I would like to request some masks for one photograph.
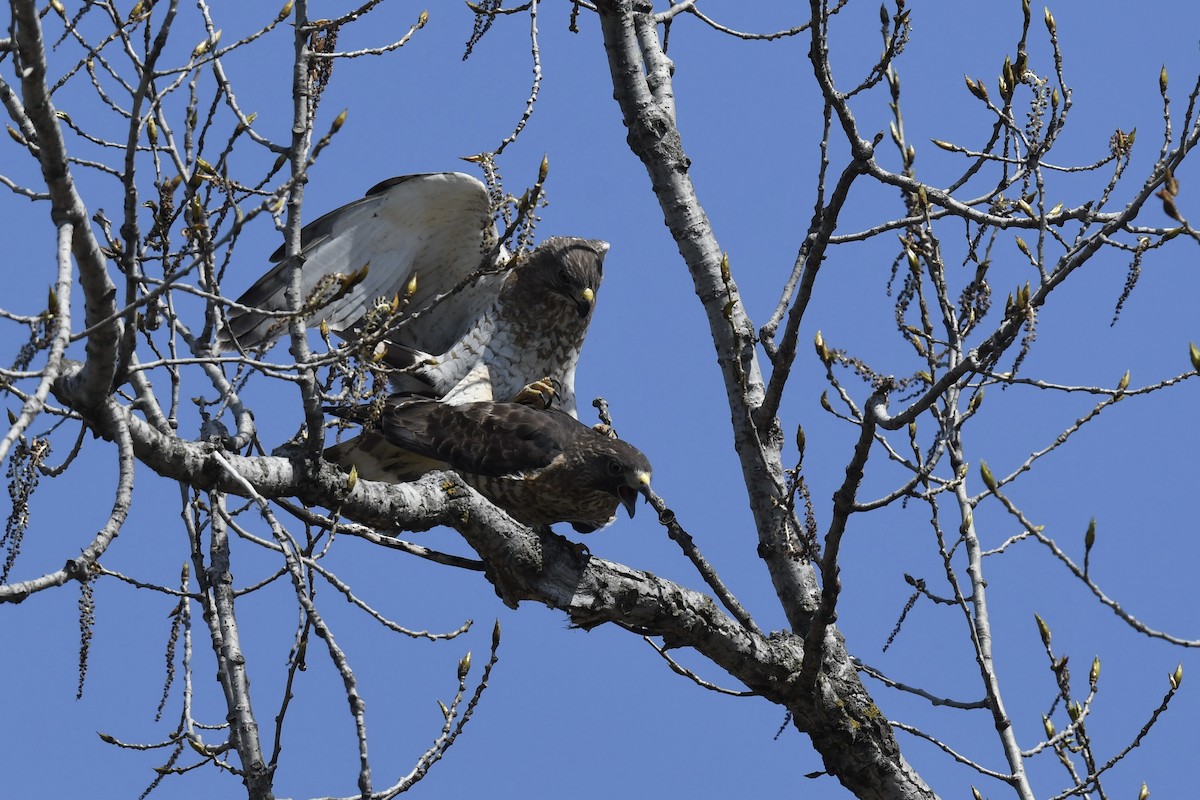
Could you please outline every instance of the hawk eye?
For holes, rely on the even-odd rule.
[[[559,281],[564,284],[571,284],[571,274],[565,269],[559,270],[558,277]]]
[[[623,465],[618,460],[611,460],[608,465],[608,470],[611,475],[621,475],[624,471]]]

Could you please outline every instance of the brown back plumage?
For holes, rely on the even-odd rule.
[[[457,405],[393,395],[378,414],[365,407],[330,409],[337,415],[363,422],[369,427],[359,439],[330,448],[325,456],[347,468],[354,464],[362,476],[370,478],[379,473],[407,480],[432,469],[450,468],[515,519],[528,525],[546,525],[564,521],[587,533],[612,521],[619,503],[632,515],[637,494],[647,492],[652,468],[644,455],[632,445],[597,432],[560,410],[535,408],[517,403],[475,402]]]

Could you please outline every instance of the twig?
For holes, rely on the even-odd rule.
[[[647,498],[650,505],[656,510],[660,524],[667,528],[669,537],[678,544],[716,596],[731,614],[747,629],[759,635],[763,634],[748,612],[726,587],[712,566],[696,547],[694,540],[682,527],[678,522],[674,511],[668,508],[664,500],[652,490],[648,490]]]
[[[668,664],[675,673],[688,678],[701,687],[722,694],[738,697],[748,697],[757,696],[757,693],[746,690],[730,690],[704,680],[694,673],[676,662],[669,654],[666,648],[658,646],[649,636],[643,636],[643,640],[655,650]]]
[[[855,659],[856,666],[863,672],[891,688],[910,693],[928,700],[932,706],[942,706],[961,709],[988,709],[988,704],[986,700],[968,701],[961,701],[935,696],[924,690],[889,678],[879,670]]]

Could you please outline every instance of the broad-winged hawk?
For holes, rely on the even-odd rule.
[[[348,469],[353,465],[362,478],[392,482],[411,480],[436,469],[454,469],[469,484],[519,522],[532,526],[568,522],[578,531],[587,534],[612,522],[620,503],[632,518],[638,493],[648,497],[651,473],[650,461],[629,443],[599,433],[557,408],[540,409],[520,403],[478,402],[450,405],[431,400],[393,395],[382,404],[328,409],[336,415],[361,422],[365,430],[359,437],[326,449],[326,458]]]
[[[324,320],[331,330],[349,335],[379,300],[408,296],[403,318],[390,336],[384,360],[401,369],[393,380],[396,391],[418,392],[453,403],[514,400],[524,386],[548,376],[556,391],[560,408],[575,416],[574,373],[599,284],[608,243],[597,240],[551,237],[510,265],[503,247],[493,263],[486,260],[497,238],[488,192],[479,180],[461,173],[435,173],[395,177],[373,187],[364,198],[325,214],[302,230],[302,292],[307,324],[314,326]],[[253,348],[269,343],[286,331],[285,283],[288,265],[280,248],[271,258],[278,264],[245,292],[238,301],[218,337],[223,348]],[[407,289],[415,276],[416,291],[409,296]]]

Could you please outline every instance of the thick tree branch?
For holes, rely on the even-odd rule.
[[[849,190],[855,179],[864,173],[864,163],[855,160],[844,169],[826,206],[815,214],[808,235],[801,247],[800,258],[803,264],[796,296],[789,313],[783,338],[772,360],[772,371],[762,404],[755,412],[756,426],[762,427],[769,424],[776,416],[796,353],[800,326],[812,295],[818,273],[831,237],[836,229],[839,214],[849,196]]]
[[[657,38],[644,36],[639,43],[632,1],[598,3],[615,96],[623,114],[630,146],[645,165],[668,226],[691,273],[696,292],[705,309],[726,388],[736,448],[759,535],[760,548],[793,629],[805,630],[809,611],[816,605],[816,583],[811,569],[798,563],[794,523],[785,505],[786,485],[781,463],[782,434],[775,419],[764,429],[755,425],[753,411],[762,403],[764,387],[755,349],[754,327],[745,313],[738,290],[687,173],[689,162],[670,113],[659,106],[646,79],[644,63],[658,64],[663,57],[655,52],[643,57],[642,46],[658,47]],[[660,94],[666,77],[661,70],[655,73]]]
[[[285,233],[285,258],[290,267],[285,295],[288,309],[293,312],[301,308],[304,301],[301,280],[302,259],[296,257],[301,248],[301,213],[308,166],[312,151],[311,147],[313,124],[320,92],[323,88],[312,64],[309,38],[314,32],[308,27],[307,0],[298,0],[295,5],[294,61],[292,86],[293,106],[292,140],[289,149],[292,184],[288,194]],[[291,353],[297,365],[305,366],[297,376],[308,435],[306,442],[308,455],[315,459],[323,448],[324,417],[314,372],[307,366],[312,357],[308,343],[305,319],[294,313],[288,325]]]
[[[826,629],[836,621],[836,610],[840,589],[840,568],[838,561],[841,543],[851,514],[855,511],[855,501],[875,436],[875,424],[871,408],[884,402],[886,388],[876,391],[869,399],[852,459],[845,469],[845,479],[834,495],[834,514],[825,537],[825,544],[820,563],[822,583],[821,604],[805,637],[805,648],[810,653],[822,653]],[[806,659],[801,676],[802,684],[810,688],[815,683],[819,662],[817,658]]]
[[[65,143],[46,80],[47,68],[44,42],[36,5],[28,0],[14,0],[12,7],[17,52],[21,65],[22,100],[32,128],[36,132],[37,150],[43,176],[51,198],[51,217],[57,228],[68,224],[72,231],[72,251],[78,268],[85,301],[85,328],[115,313],[116,289],[107,272],[106,260],[91,230],[84,204],[69,170]],[[115,374],[117,351],[121,328],[119,323],[98,328],[88,339],[86,347],[87,359],[85,368],[74,373],[73,382],[78,385],[70,392],[80,403],[108,396]]]
[[[754,328],[745,311],[728,266],[688,176],[689,163],[669,106],[663,107],[656,97],[668,97],[657,37],[638,36],[637,17],[652,10],[631,0],[605,0],[597,5],[617,101],[622,111],[630,146],[646,168],[667,223],[692,276],[697,294],[705,308],[730,406],[734,438],[759,536],[759,550],[766,562],[778,596],[794,631],[807,632],[819,600],[814,571],[798,557],[794,521],[788,508],[781,456],[782,434],[776,418],[755,420],[755,413],[764,401],[764,386],[756,354]],[[890,729],[863,688],[834,627],[825,630],[825,657],[810,694],[803,691],[792,709],[797,726],[810,734],[829,771],[860,797],[929,797],[933,794],[903,759]],[[724,667],[719,653],[697,648]],[[864,161],[870,153],[855,153],[856,161]],[[648,84],[647,71],[653,73],[655,86]]]
[[[983,569],[982,550],[975,524],[973,511],[964,481],[959,481],[953,488],[962,521],[959,532],[965,544],[968,562],[966,570],[971,582],[971,613],[967,615],[972,628],[972,639],[975,649],[977,662],[995,724],[1011,773],[1006,779],[1022,800],[1032,800],[1035,796],[1031,788],[1015,732],[1003,701],[998,672],[993,658],[991,622],[986,590],[987,584]],[[949,446],[951,465],[957,475],[966,467],[961,443],[956,432]]]
[[[272,768],[265,763],[260,742],[258,723],[253,710],[249,691],[250,683],[235,613],[233,581],[227,526],[223,513],[224,496],[217,492],[212,495],[213,512],[210,517],[210,544],[209,561],[205,565],[198,545],[194,550],[196,574],[204,596],[204,619],[208,626],[218,664],[217,677],[224,691],[232,741],[237,750],[241,763],[240,772],[251,800],[272,800]]]

